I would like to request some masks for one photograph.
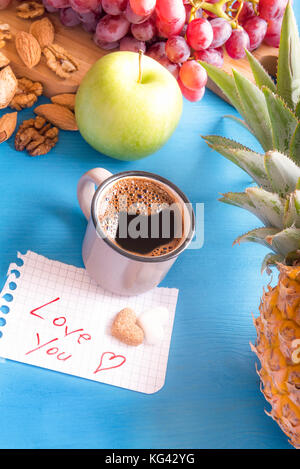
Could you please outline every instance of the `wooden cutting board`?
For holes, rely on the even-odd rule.
[[[57,14],[50,14],[46,13],[53,23],[56,31],[55,42],[62,46],[76,58],[79,64],[79,71],[75,73],[72,77],[64,80],[58,77],[47,67],[44,56],[38,65],[32,69],[29,69],[23,64],[18,55],[15,47],[14,40],[8,41],[3,51],[11,61],[11,66],[17,77],[25,76],[35,81],[41,82],[44,87],[44,94],[49,97],[61,93],[75,92],[83,77],[92,65],[102,56],[107,52],[100,49],[95,45],[92,39],[92,35],[86,32],[79,26],[72,28],[66,28],[60,22]],[[17,17],[15,11],[17,1],[13,1],[9,8],[4,10],[0,11],[0,22],[9,23],[13,36],[18,31],[29,31],[30,23],[35,20],[26,20]],[[278,49],[263,45],[255,52],[255,55],[272,75],[275,75],[278,53]],[[233,67],[252,80],[252,74],[247,60],[233,60],[226,55],[223,69],[230,73]],[[209,80],[207,87],[223,98],[225,98],[215,84]]]

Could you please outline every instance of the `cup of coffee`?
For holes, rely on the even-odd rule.
[[[117,294],[129,296],[143,293],[158,285],[165,276],[179,255],[187,248],[193,237],[195,229],[195,216],[189,200],[173,183],[158,175],[141,171],[126,171],[114,175],[102,168],[95,168],[83,175],[79,181],[77,192],[79,204],[88,222],[82,250],[84,264],[89,275],[104,289]]]

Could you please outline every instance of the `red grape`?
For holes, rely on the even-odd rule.
[[[96,36],[98,41],[106,43],[113,43],[118,41],[122,38],[129,32],[130,24],[125,17],[121,15],[114,16],[108,15],[103,16],[98,23],[96,30]]]
[[[59,11],[59,9],[54,7],[51,5],[50,4],[47,0],[43,0],[43,4],[47,12],[54,13]]]
[[[171,36],[166,43],[166,54],[169,60],[174,63],[182,63],[186,61],[187,61],[190,56],[190,49],[186,41],[183,37],[179,36]]]
[[[49,5],[51,7],[58,9],[62,8],[66,8],[70,6],[70,0],[47,0],[47,5]]]
[[[235,29],[226,43],[225,46],[228,55],[234,59],[240,59],[245,57],[246,55],[245,49],[249,49],[250,45],[250,41],[247,32],[242,29]]]
[[[78,13],[82,14],[89,13],[90,10],[94,11],[98,8],[99,0],[69,0],[70,6]],[[53,0],[50,1],[53,2]]]
[[[230,24],[226,19],[222,18],[215,18],[210,21],[210,24],[213,30],[213,40],[210,46],[212,48],[217,48],[223,45],[229,38],[230,37],[232,32],[232,28]]]
[[[258,6],[258,11],[260,16],[264,19],[268,21],[272,21],[283,16],[286,7],[288,2],[288,0],[260,0]]]
[[[248,34],[250,42],[250,45],[249,50],[252,51],[258,48],[262,42],[266,34],[267,30],[268,24],[266,21],[259,17],[256,16],[252,18],[245,22],[244,27],[245,30]]]
[[[269,21],[266,36],[265,34],[264,42],[270,46],[279,48],[280,43],[280,39],[282,23],[283,18],[282,17],[276,19],[272,21]]]
[[[189,23],[191,14],[192,6],[190,3],[183,5],[185,6],[186,14],[186,23]],[[195,13],[195,18],[201,18],[203,13],[201,9],[198,9]]]
[[[177,80],[179,76],[179,72],[180,68],[178,64],[173,63],[166,57],[164,57],[158,62],[162,65],[173,75],[176,79]]]
[[[154,44],[148,49],[147,54],[148,55],[154,59],[158,61],[159,61],[163,58],[166,57],[166,50],[165,52],[166,47],[166,43],[162,41],[161,41]]]
[[[145,21],[149,18],[149,15],[145,16],[141,15],[136,15],[133,11],[130,5],[130,2],[128,1],[126,9],[124,13],[125,16],[128,21],[133,24],[139,24]]]
[[[210,46],[213,40],[213,30],[211,25],[206,19],[202,18],[198,18],[191,21],[188,26],[186,36],[187,34],[187,41],[190,46],[195,50],[199,50],[206,49]]]
[[[83,13],[81,14],[79,13],[77,14],[82,23],[92,23],[97,22],[98,16],[92,11],[91,11],[87,13]]]
[[[238,22],[243,25],[245,21],[246,21],[252,17],[256,16],[255,13],[254,9],[252,4],[248,2],[244,2],[242,9],[238,17]],[[236,1],[233,5],[232,8],[238,10],[240,6],[240,1]]]
[[[97,46],[104,50],[110,50],[117,49],[119,46],[119,42],[117,41],[113,42],[109,42],[101,41],[99,40],[96,34],[95,34],[93,38],[94,41]]]
[[[201,100],[203,98],[205,91],[205,87],[201,88],[198,90],[192,90],[184,86],[182,82],[179,77],[178,82],[179,86],[184,97],[188,100],[192,102],[196,102]]]
[[[192,90],[198,90],[206,85],[207,81],[207,73],[205,69],[195,60],[191,60],[184,63],[180,69],[179,75],[180,79],[184,86]]]
[[[184,19],[184,24],[186,17],[186,13],[184,5],[182,0],[156,0],[156,12],[161,22],[167,23],[180,22]]]
[[[133,37],[127,36],[123,38],[122,38],[120,42],[120,51],[126,51],[139,52],[139,50],[142,50],[145,54],[146,50],[146,46],[145,42],[139,41]]]
[[[158,16],[156,19],[156,25],[158,32],[161,37],[168,38],[171,36],[180,34],[185,24],[185,18],[181,18],[180,20],[176,21],[170,23],[162,21]]]
[[[86,32],[90,33],[94,33],[96,30],[97,25],[98,21],[98,18],[96,21],[88,22],[84,22],[82,23],[82,27]]]
[[[11,1],[12,0],[0,0],[0,10],[2,10],[6,8],[7,8]]]
[[[152,40],[156,33],[156,28],[154,23],[152,19],[150,19],[140,24],[132,24],[131,27],[131,32],[135,39],[139,41],[147,41]]]
[[[102,7],[104,11],[108,14],[113,15],[118,15],[122,13],[126,8],[128,0],[102,0]]]
[[[153,12],[154,8],[155,8],[156,0],[130,0],[130,5],[133,11],[136,15],[142,16],[146,16]]]
[[[224,61],[223,49],[222,50],[222,47],[216,49],[210,48],[200,51],[195,51],[195,59],[204,61],[219,68],[222,68]]]
[[[179,65],[175,64],[170,61],[166,55],[166,43],[162,41],[161,41],[152,45],[147,52],[147,55],[157,61],[171,72],[176,79],[178,78],[179,72]]]
[[[93,9],[93,13],[94,12],[98,15],[100,15],[102,12],[102,5],[101,1],[103,0],[97,0],[97,4],[96,8]]]
[[[82,22],[81,21],[77,13],[71,8],[64,8],[59,10],[60,18],[61,23],[65,26],[68,27],[73,27],[80,24]]]

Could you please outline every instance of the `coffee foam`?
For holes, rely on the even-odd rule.
[[[119,180],[108,188],[99,201],[98,206],[98,217],[102,231],[111,241],[115,242],[119,219],[118,215],[121,211],[130,214],[137,214],[149,215],[157,213],[174,204],[179,203],[175,196],[169,192],[158,182],[153,181],[149,179],[136,177],[130,177]],[[177,248],[182,240],[182,238],[175,238],[167,244],[162,245],[145,256],[156,257],[167,254]]]

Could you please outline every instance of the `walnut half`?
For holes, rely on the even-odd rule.
[[[31,156],[37,156],[46,154],[56,145],[58,138],[59,130],[48,122],[43,117],[37,116],[37,117],[25,121],[20,125],[15,137],[15,147],[17,151],[22,151],[26,149]]]
[[[17,13],[16,13],[18,17],[26,19],[30,19],[39,17],[43,15],[45,11],[44,4],[33,1],[25,2],[23,0],[22,4],[18,5],[16,9]]]
[[[9,25],[4,23],[0,23],[0,48],[1,48],[5,47],[6,43],[6,41],[11,39],[12,37],[12,35],[10,31],[10,27]]]
[[[56,44],[51,44],[43,49],[43,53],[46,59],[48,67],[57,74],[60,78],[68,78],[80,68],[78,64],[71,54],[70,54],[62,47]]]
[[[13,99],[10,103],[10,107],[18,111],[22,110],[22,109],[31,107],[37,100],[39,96],[41,96],[43,92],[43,88],[42,84],[38,82],[34,82],[24,76],[23,78],[18,79],[18,85],[16,93]]]

